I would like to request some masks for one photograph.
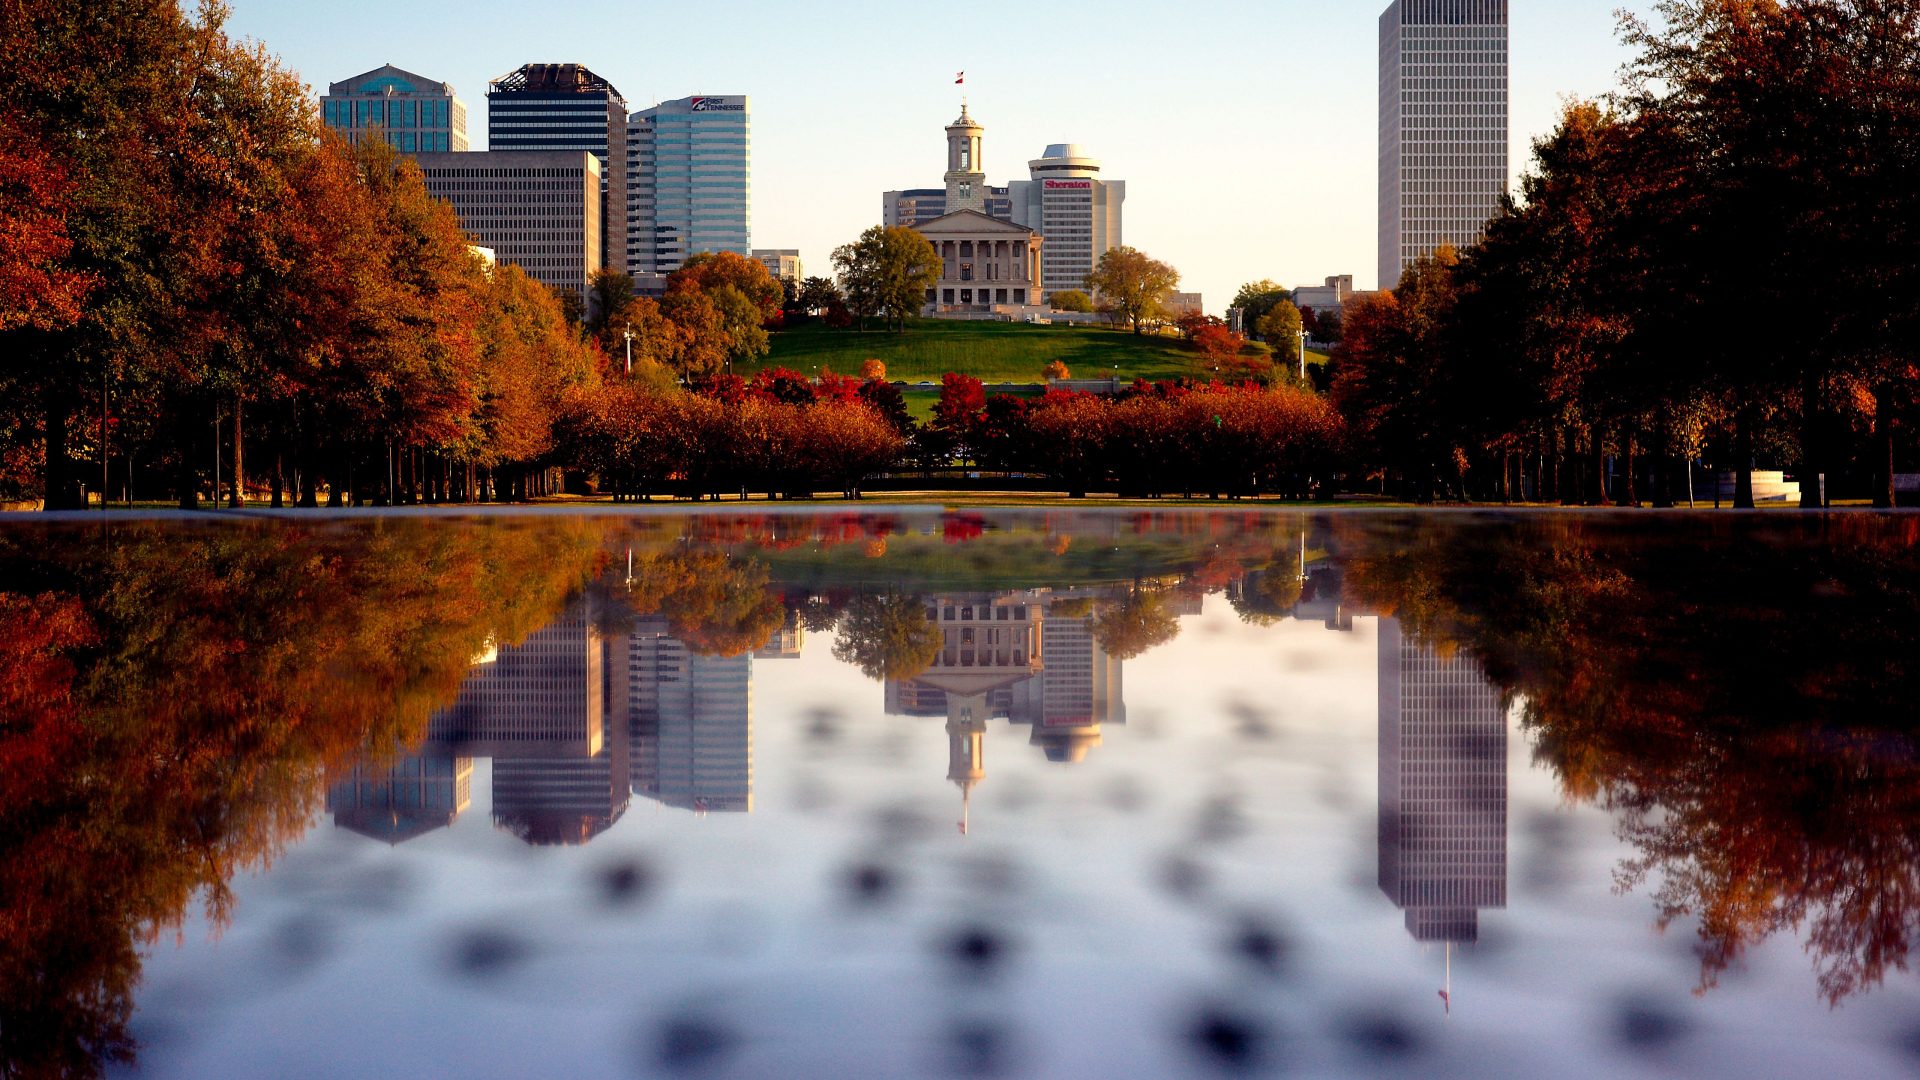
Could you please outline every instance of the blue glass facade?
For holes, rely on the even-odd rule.
[[[751,253],[751,128],[749,99],[743,96],[696,96],[665,103],[632,116],[628,131],[628,271],[637,275],[671,273],[692,255],[704,252],[732,252],[748,257]]]
[[[457,152],[469,150],[466,109],[448,85],[388,66],[330,86],[328,94],[320,100],[324,125],[343,134],[352,142],[378,131],[396,149],[405,153]]]

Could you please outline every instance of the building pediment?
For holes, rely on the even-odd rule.
[[[451,88],[441,80],[433,79],[390,65],[384,66],[330,85],[330,93],[340,95],[391,90],[398,93],[452,93]]]
[[[930,237],[945,236],[963,236],[976,238],[983,235],[1013,238],[1028,238],[1036,235],[1036,230],[997,219],[975,210],[961,210],[932,220],[915,227],[916,231]]]

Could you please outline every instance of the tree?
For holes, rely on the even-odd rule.
[[[850,602],[840,620],[838,636],[832,651],[838,661],[855,665],[869,678],[879,682],[915,679],[934,665],[943,647],[942,636],[921,599],[890,592],[884,595],[863,595]]]
[[[0,118],[0,333],[25,328],[48,331],[73,325],[82,318],[82,304],[96,281],[91,275],[62,267],[74,247],[65,220],[73,197],[71,177],[41,141],[4,116]]]
[[[869,359],[862,363],[860,377],[864,380],[879,380],[883,381],[887,379],[887,367],[885,363],[877,359]]]
[[[692,289],[715,295],[730,287],[752,305],[759,315],[756,327],[776,323],[782,311],[784,293],[777,278],[758,260],[730,252],[693,254],[668,278],[668,290]]]
[[[833,258],[849,308],[859,317],[882,316],[888,329],[904,333],[907,319],[925,308],[927,292],[939,283],[944,264],[930,243],[914,229],[896,226],[870,228],[855,243],[836,249]]]
[[[1179,634],[1178,620],[1167,607],[1163,596],[1159,592],[1134,586],[1118,604],[1103,604],[1093,620],[1092,632],[1095,639],[1107,654],[1118,660],[1133,660],[1151,650],[1174,640]]]
[[[1050,295],[1049,300],[1052,310],[1059,312],[1091,314],[1096,310],[1093,299],[1085,291],[1069,289],[1056,291]]]
[[[1043,376],[1047,381],[1071,380],[1071,371],[1063,361],[1053,360],[1046,365],[1043,371]]]
[[[1241,312],[1241,327],[1256,330],[1261,320],[1281,302],[1291,301],[1292,295],[1291,291],[1270,280],[1264,279],[1260,281],[1243,285],[1236,295],[1231,307]]]
[[[858,395],[873,411],[890,425],[896,433],[904,437],[913,434],[914,424],[903,393],[898,387],[882,379],[867,379],[859,388]]]
[[[1234,373],[1247,342],[1245,338],[1222,325],[1212,324],[1198,328],[1192,341],[1205,363],[1215,368],[1225,368],[1230,375]]]
[[[624,319],[625,310],[635,301],[635,280],[625,271],[603,268],[594,271],[588,282],[586,326],[589,332],[604,339],[608,329]]]
[[[1293,355],[1301,346],[1301,333],[1303,326],[1301,312],[1291,301],[1283,298],[1276,301],[1262,317],[1252,324],[1260,338],[1284,355]]]
[[[1174,268],[1130,247],[1118,247],[1103,254],[1097,267],[1088,277],[1086,285],[1103,304],[1112,310],[1138,335],[1143,333],[1145,322],[1160,315],[1166,302],[1178,288],[1181,276]]]
[[[823,314],[832,308],[844,304],[844,299],[838,287],[829,279],[818,277],[808,277],[801,285],[797,300],[798,307],[807,314],[817,316]]]
[[[972,376],[948,373],[943,378],[940,396],[935,406],[928,433],[939,439],[943,452],[953,455],[965,455],[976,448],[986,400],[982,381]]]

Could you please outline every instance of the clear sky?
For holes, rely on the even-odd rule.
[[[453,84],[466,106],[475,149],[485,148],[487,82],[528,62],[581,62],[618,86],[634,110],[695,93],[753,96],[753,243],[758,248],[800,248],[810,273],[828,275],[830,250],[879,220],[883,190],[938,185],[945,165],[944,127],[960,112],[954,73],[965,69],[973,116],[986,127],[986,167],[995,185],[1026,177],[1026,163],[1053,142],[1078,142],[1103,160],[1107,177],[1129,182],[1124,240],[1175,265],[1214,313],[1222,312],[1241,283],[1269,277],[1291,287],[1350,272],[1364,289],[1376,276],[1378,18],[1386,0],[1207,0],[1191,4],[1121,0],[1076,5],[980,0],[951,5],[725,0],[675,4],[581,0],[558,4],[503,0],[444,2],[233,0],[233,31],[261,40],[321,93],[327,84],[388,63]],[[1606,92],[1625,57],[1615,38],[1613,9],[1647,10],[1649,0],[1512,0],[1512,115],[1516,174],[1530,139],[1550,129],[1564,96]]]

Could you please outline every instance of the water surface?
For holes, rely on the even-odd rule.
[[[263,518],[0,524],[0,936],[0,1071],[22,1075],[607,1077],[1404,1075],[1461,1076],[1911,1076],[1920,1066],[1920,991],[1907,960],[1920,923],[1920,562],[1917,517],[894,512],[868,514]]]

